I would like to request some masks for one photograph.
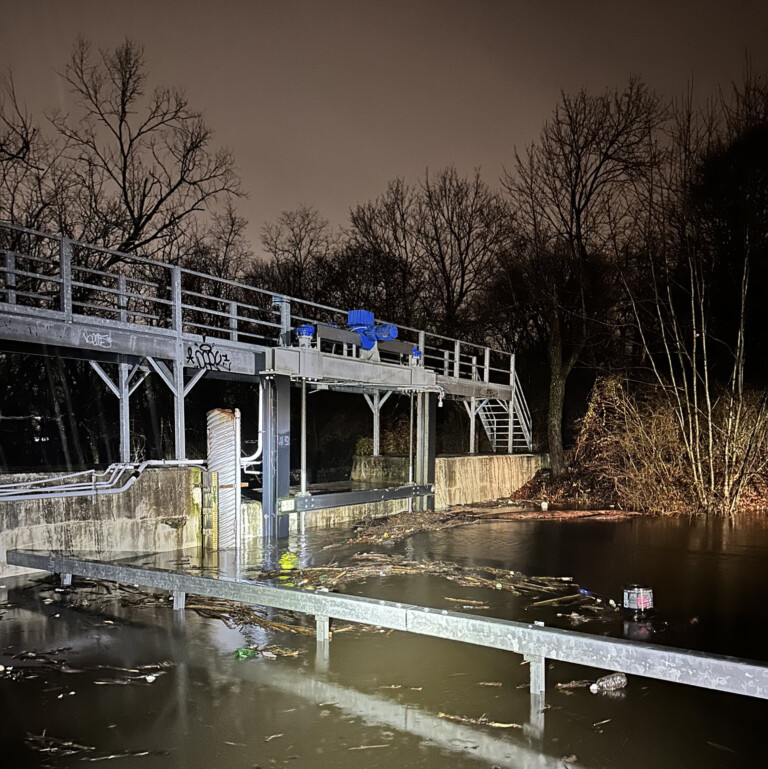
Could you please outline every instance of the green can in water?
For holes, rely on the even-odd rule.
[[[650,587],[635,584],[623,587],[623,607],[625,611],[636,616],[647,616],[654,612],[653,591]]]

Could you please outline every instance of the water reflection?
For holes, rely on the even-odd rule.
[[[85,606],[74,601],[78,594],[30,589],[16,581],[9,589],[10,608],[0,608],[0,665],[24,664],[12,657],[26,649],[47,650],[68,647],[67,660],[84,673],[15,680],[0,676],[0,745],[9,766],[40,766],[45,757],[24,748],[25,733],[47,733],[96,747],[95,755],[128,750],[149,750],[150,756],[120,758],[122,768],[298,766],[359,769],[361,761],[373,767],[561,766],[564,756],[585,767],[742,767],[761,763],[763,725],[768,717],[767,703],[631,677],[627,690],[592,696],[585,689],[557,690],[556,684],[596,676],[596,671],[558,663],[547,666],[547,701],[530,700],[527,671],[518,655],[400,633],[342,632],[323,645],[305,637],[276,636],[260,629],[230,630],[219,622],[165,608],[121,606],[116,594]],[[638,581],[653,586],[658,614],[649,622],[623,621],[585,625],[581,630],[765,659],[766,618],[761,611],[768,532],[762,521],[740,530],[722,522],[659,520],[493,523],[423,534],[388,547],[412,557],[491,565],[532,574],[569,575],[590,589],[618,598],[623,584]],[[346,540],[347,531],[325,537],[308,532],[296,535],[269,553],[255,546],[240,559],[202,557],[197,551],[156,556],[122,554],[135,564],[201,574],[254,575],[290,548],[303,565],[345,561],[352,548],[322,549],[325,544]],[[348,589],[372,596],[435,606],[468,590],[434,577],[378,578]],[[568,618],[494,591],[477,592],[494,616],[569,627]],[[98,686],[99,664],[129,668],[168,659],[175,665],[150,685]],[[234,661],[233,649],[250,644],[279,644],[301,653],[296,659]],[[522,729],[501,730],[440,719],[439,713],[522,725]],[[83,765],[76,756],[56,764],[63,767]]]

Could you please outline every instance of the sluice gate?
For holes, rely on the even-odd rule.
[[[409,327],[383,322],[364,310],[344,310],[283,295],[170,264],[0,222],[0,351],[87,360],[118,402],[120,462],[129,465],[131,458],[130,397],[148,376],[155,375],[169,389],[174,405],[174,461],[187,461],[185,399],[203,377],[259,382],[259,455],[243,459],[243,469],[261,479],[263,530],[268,538],[284,535],[288,520],[281,514],[392,499],[413,499],[416,509],[430,508],[434,491],[436,410],[446,399],[465,403],[470,419],[470,454],[476,451],[475,424],[479,421],[495,452],[531,452],[531,419],[516,367],[515,354]],[[364,395],[372,410],[374,456],[380,452],[380,412],[392,392],[413,398],[415,436],[410,477],[405,484],[384,488],[313,494],[306,485],[306,433],[302,428],[301,490],[295,495],[290,489],[290,406],[294,387],[301,392],[302,422],[305,426],[307,392],[333,390]],[[219,465],[219,455],[213,452],[218,474],[224,472],[225,503],[234,505],[233,513],[220,516],[220,546],[237,546],[240,528],[236,521],[240,483],[238,461],[227,448],[232,464]]]

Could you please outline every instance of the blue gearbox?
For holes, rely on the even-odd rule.
[[[373,313],[366,310],[354,310],[348,312],[347,325],[348,329],[357,333],[360,337],[361,347],[365,350],[371,350],[375,346],[377,341],[384,341],[398,338],[398,330],[395,325],[387,323],[375,323]]]

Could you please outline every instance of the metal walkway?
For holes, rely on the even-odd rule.
[[[367,598],[261,584],[241,579],[201,576],[175,571],[164,571],[118,562],[106,562],[53,553],[14,550],[7,553],[8,564],[61,574],[64,583],[68,584],[74,575],[167,590],[174,594],[174,609],[183,609],[186,594],[190,593],[313,615],[316,619],[318,644],[327,653],[330,619],[339,619],[509,651],[523,655],[530,663],[531,697],[544,695],[546,659],[550,659],[768,700],[768,665],[735,658],[599,636],[516,622]]]
[[[268,538],[286,534],[287,520],[278,514],[369,501],[351,493],[347,497],[322,500],[306,492],[294,498],[290,494],[290,386],[301,386],[302,426],[302,483],[306,480],[306,396],[309,389],[332,389],[365,395],[373,412],[374,455],[378,454],[380,410],[391,392],[409,394],[415,401],[415,461],[409,489],[385,490],[382,499],[415,497],[418,509],[433,505],[435,424],[438,401],[447,398],[471,403],[470,422],[473,437],[478,404],[503,404],[495,409],[505,414],[506,430],[495,423],[481,406],[479,413],[495,451],[532,451],[530,414],[519,381],[514,354],[399,325],[398,339],[385,338],[366,351],[362,335],[348,327],[348,312],[145,258],[119,252],[0,222],[0,351],[86,359],[118,401],[120,433],[120,462],[125,466],[135,458],[130,455],[130,397],[148,375],[155,374],[171,390],[174,407],[174,460],[186,460],[185,399],[203,376],[258,382],[263,406],[263,530]],[[310,337],[296,336],[293,332],[312,326]]]

